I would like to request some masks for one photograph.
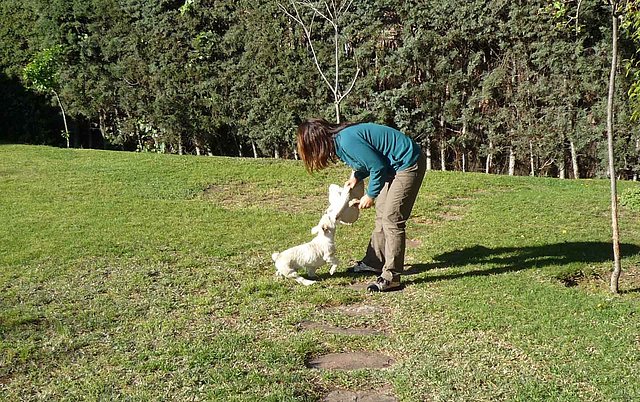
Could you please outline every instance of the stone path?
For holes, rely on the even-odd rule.
[[[362,391],[355,392],[344,390],[336,390],[327,395],[323,400],[326,402],[396,402],[397,400],[392,394],[384,392]]]
[[[382,315],[388,314],[388,310],[377,306],[363,305],[350,305],[348,306],[339,306],[335,308],[339,312],[352,317],[364,316],[373,315],[377,314]]]
[[[307,362],[308,367],[317,369],[338,370],[353,370],[365,368],[374,369],[381,369],[390,367],[395,362],[393,358],[380,353],[363,351],[363,352],[332,353],[320,356]]]
[[[394,358],[383,353],[368,351],[357,351],[342,353],[331,353],[313,358],[306,362],[307,367],[311,369],[344,371],[362,369],[385,369],[391,367],[395,362]],[[390,390],[351,390],[335,389],[322,400],[326,402],[393,402],[398,401]],[[362,336],[385,336],[385,329],[368,327],[352,328],[342,328],[327,323],[308,321],[304,321],[298,324],[302,330],[317,330],[331,334]],[[389,314],[388,310],[379,307],[367,305],[353,305],[349,306],[339,306],[331,309],[339,313],[354,317],[362,317]],[[362,290],[366,288],[367,283],[353,284],[351,288]]]

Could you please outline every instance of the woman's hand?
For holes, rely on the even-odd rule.
[[[358,204],[359,209],[367,209],[373,206],[374,204],[374,199],[365,194],[360,200]]]
[[[353,175],[350,179],[345,182],[345,186],[347,186],[351,189],[354,188],[358,181]]]

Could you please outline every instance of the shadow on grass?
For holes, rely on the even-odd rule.
[[[406,281],[414,284],[442,280],[454,279],[464,277],[485,276],[511,272],[515,272],[532,268],[543,268],[547,266],[561,266],[576,263],[600,263],[613,260],[612,244],[605,242],[563,242],[563,243],[526,247],[507,247],[489,248],[479,245],[449,252],[438,255],[434,258],[435,262],[426,264],[415,264],[404,273],[408,275],[413,275],[438,268],[464,267],[470,265],[491,265],[492,268],[455,273],[438,275]],[[640,247],[632,244],[620,244],[622,257],[640,254]]]

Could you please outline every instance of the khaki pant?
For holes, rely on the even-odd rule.
[[[403,272],[406,242],[406,235],[405,228],[423,180],[426,169],[426,157],[421,153],[417,163],[405,170],[396,173],[394,177],[388,178],[382,190],[376,200],[376,213],[375,226],[363,262],[371,267],[382,270],[381,276],[385,279],[391,281],[399,280],[399,276]]]

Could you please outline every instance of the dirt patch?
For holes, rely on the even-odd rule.
[[[445,221],[458,221],[463,219],[463,216],[456,214],[452,212],[444,212],[446,213],[439,214],[439,217]]]
[[[373,352],[348,352],[346,353],[334,353],[325,355],[312,359],[307,362],[307,367],[314,369],[337,370],[377,369],[383,369],[392,366],[395,362],[393,358],[385,355]]]
[[[464,207],[460,206],[449,206],[447,210],[442,212],[437,212],[437,219],[433,219],[422,216],[411,217],[411,222],[415,224],[420,225],[434,226],[441,225],[445,222],[455,221],[459,221],[463,219],[464,215]]]
[[[241,209],[249,207],[256,207],[273,209],[283,212],[296,213],[308,210],[310,205],[323,205],[327,203],[327,197],[325,193],[301,195],[297,195],[282,186],[275,186],[271,188],[262,188],[253,183],[235,182],[237,183],[215,184],[211,184],[203,190],[201,197],[220,205],[224,208],[229,209]]]
[[[558,279],[567,287],[577,287],[594,290],[597,289],[609,291],[611,272],[602,273],[594,272],[588,273],[578,272]],[[629,266],[623,268],[619,281],[619,289],[621,293],[634,293],[640,296],[640,266]]]
[[[407,239],[406,242],[406,246],[409,248],[415,248],[419,247],[423,244],[422,240],[418,239]]]
[[[579,285],[579,284],[584,281],[588,279],[587,278],[583,272],[578,272],[574,274],[572,274],[572,275],[560,278],[560,281],[567,287],[575,287]]]
[[[309,321],[304,321],[299,324],[300,328],[304,330],[319,330],[330,334],[347,335],[366,336],[385,335],[383,331],[373,329],[369,328],[342,328],[334,326],[329,324],[313,322]]]
[[[640,294],[640,266],[632,266],[630,267],[623,268],[623,272],[621,277],[620,282],[623,286],[623,291],[628,292],[635,292]]]
[[[411,217],[411,221],[416,224],[423,225],[429,225],[429,226],[438,224],[438,221],[422,216],[413,216],[415,217]]]
[[[327,402],[396,402],[397,400],[390,391],[383,391],[379,392],[371,390],[369,391],[360,391],[336,390],[327,395],[322,401]]]
[[[386,309],[381,307],[368,305],[351,305],[347,306],[340,306],[335,309],[339,312],[352,317],[359,317],[377,315],[383,315],[388,314],[389,311]]]
[[[6,375],[0,375],[0,385],[8,385],[12,380],[12,376],[8,374]]]

